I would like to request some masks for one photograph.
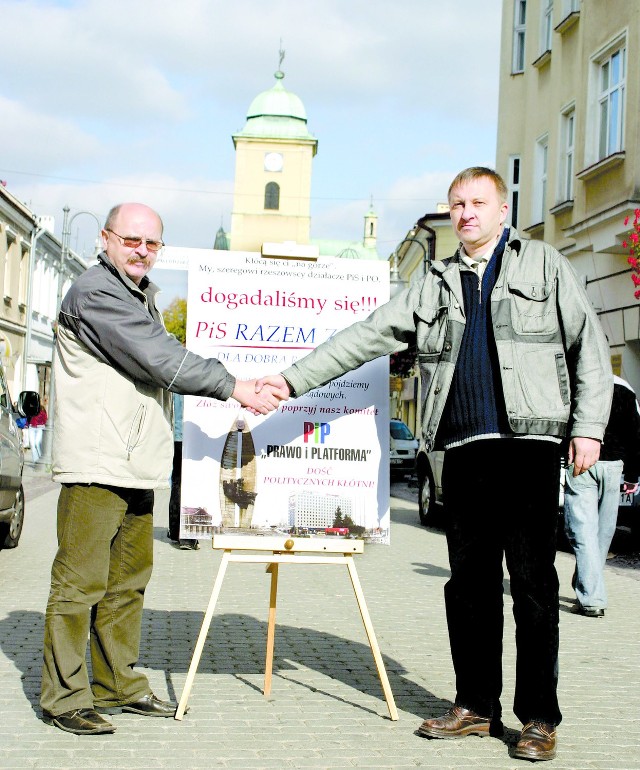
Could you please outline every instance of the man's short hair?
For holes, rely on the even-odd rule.
[[[110,210],[107,216],[104,227],[105,230],[111,230],[118,216],[120,210],[125,203],[120,203],[113,206]],[[155,212],[154,212],[160,221],[161,231],[163,231],[164,227],[161,217]]]
[[[107,216],[104,227],[105,230],[110,230],[115,222],[122,204],[117,204],[111,208]]]
[[[470,167],[458,173],[451,183],[448,192],[448,200],[450,200],[452,191],[456,187],[474,180],[484,177],[491,179],[495,186],[501,202],[506,202],[508,197],[508,188],[502,177],[494,170],[487,167]]]

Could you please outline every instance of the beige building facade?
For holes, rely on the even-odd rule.
[[[16,399],[21,390],[36,390],[43,399],[49,396],[56,310],[59,297],[86,268],[86,262],[71,250],[62,259],[62,244],[53,234],[54,220],[49,216],[38,216],[19,200],[5,186],[0,186],[0,297],[0,355],[6,374],[12,398]]]
[[[640,202],[640,70],[637,65],[640,48],[640,0],[503,0],[496,168],[509,184],[511,221],[524,237],[545,239],[565,254],[581,277],[610,342],[613,368],[640,392],[640,302],[635,299],[627,251],[622,246]]]

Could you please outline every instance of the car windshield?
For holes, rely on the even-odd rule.
[[[407,425],[401,422],[390,422],[390,433],[392,438],[398,440],[412,440],[414,437]]]

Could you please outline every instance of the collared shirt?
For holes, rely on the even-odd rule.
[[[464,264],[476,272],[481,283],[482,281],[482,277],[487,265],[493,254],[496,246],[502,234],[502,230],[493,243],[492,243],[484,253],[476,257],[469,257],[466,253],[463,245],[461,245],[459,251],[460,257]]]

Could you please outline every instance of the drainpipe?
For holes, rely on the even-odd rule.
[[[423,266],[425,276],[428,270],[428,266],[435,260],[435,251],[436,231],[426,224],[426,216],[417,221],[416,226],[427,232],[428,250],[428,258],[425,251],[425,260]]]
[[[33,318],[33,311],[32,302],[34,275],[36,258],[37,242],[46,229],[36,224],[31,236],[29,274],[28,279],[26,304],[27,310],[27,321],[24,354],[24,364],[22,370],[22,385],[21,390],[26,390],[27,371],[31,349]]]

